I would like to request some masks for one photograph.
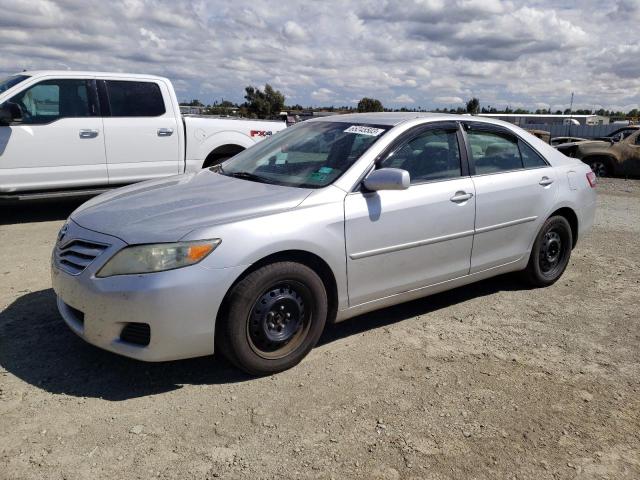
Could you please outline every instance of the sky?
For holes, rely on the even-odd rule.
[[[0,0],[0,76],[28,69],[74,69],[156,74],[171,78],[181,100],[199,99],[207,104],[224,99],[241,103],[246,85],[263,86],[266,82],[285,94],[287,103],[318,106],[354,105],[364,96],[379,98],[386,107],[432,108],[457,107],[473,96],[480,98],[481,106],[566,109],[569,105],[571,93],[575,92],[574,108],[630,110],[640,105],[640,0],[533,0],[529,1],[469,0],[303,0],[163,1],[151,0]]]

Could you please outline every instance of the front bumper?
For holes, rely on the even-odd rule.
[[[75,333],[91,344],[122,355],[145,361],[164,361],[212,354],[214,350],[215,323],[219,307],[227,291],[246,267],[242,266],[222,269],[212,269],[197,265],[164,272],[136,275],[124,275],[98,279],[95,274],[115,252],[127,245],[122,240],[85,229],[70,221],[66,237],[109,245],[104,251],[79,273],[62,264],[55,251],[52,257],[52,284],[57,296],[58,308],[65,322]],[[150,328],[149,344],[144,346],[121,340],[123,329],[130,323],[148,324]]]

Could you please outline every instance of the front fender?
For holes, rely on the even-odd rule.
[[[183,239],[221,238],[222,242],[216,250],[203,261],[202,265],[209,268],[233,268],[239,266],[249,266],[269,256],[285,251],[293,250],[311,253],[321,258],[330,268],[336,281],[339,308],[344,308],[348,304],[344,228],[344,210],[343,205],[344,193],[335,188],[335,199],[305,206],[306,202],[294,209],[253,218],[249,218],[209,227],[192,232]]]

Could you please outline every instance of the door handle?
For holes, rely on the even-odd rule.
[[[552,184],[553,182],[553,180],[545,176],[540,180],[539,185],[546,187]]]
[[[173,133],[173,129],[171,128],[161,128],[157,130],[157,135],[160,137],[167,137],[172,135]]]
[[[451,201],[455,203],[461,203],[465,202],[473,197],[473,193],[467,193],[463,191],[457,191],[454,196],[450,198],[450,202]]]
[[[88,129],[83,129],[79,131],[79,137],[82,139],[88,139],[95,138],[99,135],[99,131],[98,130]]]

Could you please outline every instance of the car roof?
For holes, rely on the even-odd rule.
[[[49,76],[68,76],[70,75],[75,76],[98,77],[108,78],[109,77],[119,78],[123,77],[132,78],[162,80],[168,80],[164,77],[145,74],[136,74],[120,72],[83,71],[67,70],[32,70],[28,71],[18,72],[14,75],[23,75],[32,77]]]
[[[408,121],[423,119],[425,122],[448,121],[469,121],[504,126],[513,129],[514,125],[511,123],[491,118],[474,116],[467,114],[452,114],[425,112],[373,112],[368,113],[338,114],[309,120],[306,122],[327,122],[356,123],[394,127]]]

